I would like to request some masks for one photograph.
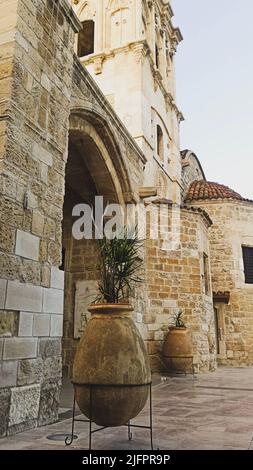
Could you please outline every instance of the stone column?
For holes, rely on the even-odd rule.
[[[68,1],[64,0],[0,0],[1,15],[0,30],[0,248],[0,435],[10,434],[55,421],[57,417],[61,379],[61,338],[62,334],[64,273],[58,269],[61,262],[61,225],[64,194],[64,181],[72,80],[74,34],[79,30],[80,25]]]

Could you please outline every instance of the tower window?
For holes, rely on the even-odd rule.
[[[245,283],[248,284],[253,284],[253,247],[242,246],[243,254],[244,267],[245,279]]]
[[[158,124],[157,126],[157,154],[163,161],[164,157],[164,145],[163,132],[160,126]]]
[[[94,53],[94,39],[95,25],[94,21],[90,20],[89,20],[82,22],[83,29],[79,32],[78,37],[78,57],[81,57]]]

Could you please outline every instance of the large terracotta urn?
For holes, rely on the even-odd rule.
[[[170,327],[169,331],[165,339],[163,347],[163,361],[167,369],[170,370],[186,372],[192,372],[193,368],[193,349],[191,337],[190,332],[186,327]]]
[[[82,413],[97,424],[103,426],[119,426],[125,424],[138,415],[145,405],[148,397],[151,375],[148,357],[144,342],[132,319],[132,309],[130,305],[108,304],[90,306],[91,317],[80,341],[76,354],[73,367],[73,382],[75,389],[76,400]],[[90,384],[92,387],[92,403],[90,402],[91,394]]]

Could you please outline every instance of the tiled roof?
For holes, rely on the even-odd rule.
[[[231,199],[241,201],[250,201],[245,199],[238,193],[234,191],[227,186],[212,182],[202,180],[200,181],[195,181],[190,185],[185,198],[186,202],[190,201],[207,199],[211,200],[218,199]]]

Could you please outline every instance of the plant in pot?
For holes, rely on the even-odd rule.
[[[180,310],[173,316],[171,324],[169,327],[169,331],[165,339],[163,346],[163,362],[167,369],[177,371],[187,372],[192,370],[193,349],[192,344],[190,332],[185,323],[183,319],[183,312],[184,311]]]
[[[99,264],[100,278],[98,285],[100,295],[90,307],[91,316],[80,342],[76,354],[73,367],[73,378],[76,400],[83,414],[100,426],[117,426],[125,424],[138,415],[147,401],[151,379],[150,369],[148,357],[144,342],[132,319],[133,310],[128,300],[132,293],[133,288],[142,281],[139,274],[142,266],[142,261],[139,255],[142,242],[135,236],[129,239],[125,230],[122,237],[110,240],[105,237],[99,242]],[[90,385],[92,385],[92,412],[90,400]]]

